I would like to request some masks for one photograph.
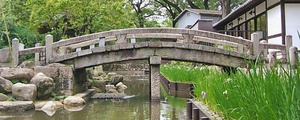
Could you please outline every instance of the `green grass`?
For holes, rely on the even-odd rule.
[[[244,72],[239,71],[235,74],[229,76],[225,73],[220,72],[208,69],[209,68],[193,68],[190,66],[166,65],[161,67],[161,73],[172,81],[189,82],[194,83],[196,87],[194,91],[197,99],[202,101],[206,104],[210,106],[212,110],[216,111],[226,119],[260,119],[265,120],[282,119],[293,120],[300,119],[300,68],[293,70],[286,70],[281,67],[269,69],[261,66],[257,67],[254,66],[252,72],[242,73]],[[206,93],[204,100],[202,97],[202,92]]]

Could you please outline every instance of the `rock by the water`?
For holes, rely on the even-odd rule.
[[[121,82],[119,82],[116,86],[116,88],[119,94],[120,93],[124,93],[125,89],[127,89],[127,86],[125,85]]]
[[[14,84],[12,87],[12,95],[16,100],[29,101],[34,101],[36,99],[37,93],[37,89],[36,85],[32,84],[28,84],[16,83],[18,84]]]
[[[113,85],[106,85],[105,87],[106,93],[118,93],[118,91],[117,91],[115,86]]]
[[[0,93],[0,101],[5,101],[9,99],[10,98],[6,95],[2,93]]]
[[[96,93],[95,95],[90,98],[97,99],[121,99],[125,97],[126,95],[123,93]]]
[[[55,93],[61,94],[72,95],[73,93],[73,85],[74,80],[73,69],[71,66],[67,66],[63,64],[55,63],[44,66],[36,66],[34,69],[34,70],[36,74],[40,72],[41,72],[48,77],[52,78],[54,80],[55,86],[55,90],[54,88]]]
[[[96,93],[95,95],[90,98],[97,99],[129,99],[134,97],[137,95],[131,95],[129,96],[123,93]]]
[[[84,105],[85,104],[85,100],[83,98],[75,96],[68,96],[68,97],[64,99],[63,103],[64,105],[73,106],[77,106]]]
[[[35,110],[37,110],[41,111],[42,107],[46,105],[49,101],[36,101],[34,102],[35,106]],[[54,102],[57,108],[59,108],[63,107],[62,101],[51,101]]]
[[[55,113],[57,109],[57,108],[56,104],[52,101],[50,101],[46,103],[41,109],[41,110],[47,114],[49,116],[53,116]]]
[[[11,112],[21,112],[25,111],[34,110],[35,108],[34,103],[33,105],[33,101],[12,101],[14,102],[8,101],[2,101],[4,102],[0,102],[0,111]]]
[[[35,84],[37,88],[37,98],[40,99],[48,99],[50,97],[50,93],[54,90],[55,86],[54,82],[52,78],[48,77],[42,73],[39,73],[33,77],[30,82],[31,84]]]
[[[10,93],[12,90],[12,84],[13,86],[12,82],[0,76],[0,93]]]
[[[3,71],[2,71],[0,76],[9,80],[17,79],[20,80],[27,80],[28,82],[32,79],[34,75],[34,71],[32,69],[24,68],[6,68],[8,69],[3,69]]]
[[[115,85],[119,83],[119,82],[123,82],[124,77],[121,75],[114,75],[116,76],[112,76],[110,81],[111,81],[112,84]]]
[[[64,104],[64,108],[69,111],[79,111],[83,109],[84,108],[85,100],[83,98],[75,96],[68,96],[68,97],[64,99],[63,104]]]

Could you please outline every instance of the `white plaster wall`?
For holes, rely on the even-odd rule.
[[[282,37],[281,36],[279,37],[268,39],[268,43],[277,44],[282,44]]]
[[[280,36],[281,37],[271,38],[273,39],[268,39],[268,43],[277,44],[282,44],[282,37]],[[277,50],[271,49],[268,50],[269,52],[274,51],[279,51]],[[276,56],[279,57],[281,56]]]
[[[195,30],[199,30],[199,22],[198,22],[190,29]]]
[[[300,40],[297,33],[298,30],[300,34],[300,14],[299,16],[300,8],[300,4],[287,4],[285,5],[286,11],[285,9],[286,23],[286,35],[292,35],[293,39],[293,46],[295,46],[299,48],[300,48]]]
[[[256,7],[256,13],[257,15],[265,11],[266,9],[265,2],[262,3]]]
[[[202,17],[198,14],[197,14],[190,12],[186,12],[178,21],[178,28],[184,28],[188,25],[191,25],[196,24],[194,23]],[[191,13],[190,14],[188,17],[187,13]]]
[[[281,1],[279,0],[267,0],[267,7],[269,7]]]
[[[269,18],[267,18],[268,24],[267,23],[268,36],[269,36],[277,34],[282,33],[281,30],[282,26],[281,25],[281,13],[280,6],[281,5],[277,6],[268,11],[267,17]]]

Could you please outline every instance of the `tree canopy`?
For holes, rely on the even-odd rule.
[[[115,29],[138,27],[150,27],[171,26],[175,27],[176,24],[174,20],[180,12],[187,8],[204,9],[217,10],[224,9],[227,13],[234,8],[246,1],[247,0],[115,0],[111,1],[107,0],[82,0],[78,1],[74,0],[0,0],[0,12],[4,14],[0,19],[0,48],[8,45],[8,39],[6,33],[11,38],[19,38],[21,42],[30,47],[34,46],[35,43],[39,42],[43,42],[43,36],[46,34],[51,34],[55,36],[55,41],[66,38],[103,31]],[[165,21],[161,23],[152,18],[155,16],[162,16]],[[8,32],[5,32],[5,25],[7,25]]]

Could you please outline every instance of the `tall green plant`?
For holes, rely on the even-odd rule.
[[[235,74],[228,75],[219,71],[213,70],[203,67],[195,73],[191,72],[185,72],[192,68],[184,68],[176,66],[171,67],[169,66],[162,66],[161,72],[170,79],[174,81],[174,79],[183,79],[179,76],[189,76],[186,78],[193,78],[192,81],[195,85],[194,93],[197,99],[210,106],[210,108],[222,115],[226,119],[267,119],[300,119],[300,67],[293,69],[286,69],[281,66],[274,68],[268,68],[261,65],[253,66],[251,71],[243,72],[240,70]],[[167,67],[169,68],[162,68]]]

